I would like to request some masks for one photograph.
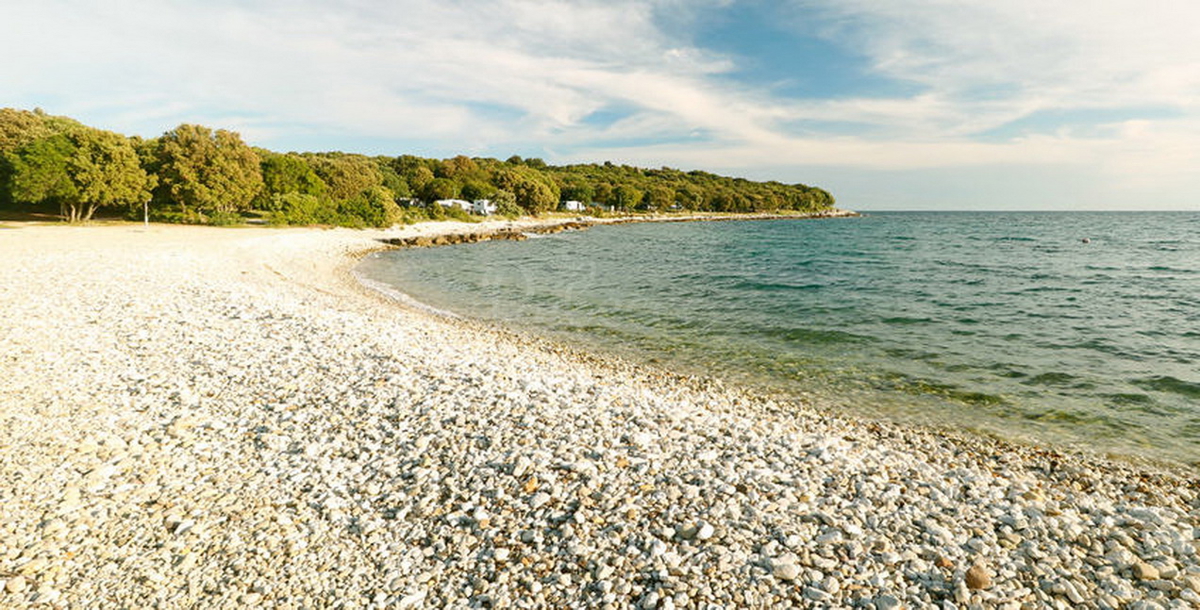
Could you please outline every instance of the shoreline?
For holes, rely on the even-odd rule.
[[[618,360],[631,367],[682,380],[705,380],[725,385],[732,384],[760,400],[791,405],[796,409],[819,412],[863,424],[895,426],[969,444],[977,440],[995,443],[1015,451],[1028,451],[1070,456],[1097,464],[1116,463],[1157,471],[1167,472],[1186,478],[1200,475],[1200,462],[1186,462],[1159,456],[1088,449],[1084,444],[1059,445],[1035,436],[1014,437],[1002,431],[962,427],[947,423],[894,419],[887,416],[838,411],[811,404],[806,399],[778,389],[755,385],[743,387],[737,382],[697,373],[680,372],[609,350],[598,353],[590,348],[573,348],[551,338],[431,306],[390,285],[381,284],[351,271],[352,278],[373,293],[380,294],[392,305],[441,318],[474,331],[496,333],[511,340],[529,342],[572,353],[574,357],[591,363]],[[525,241],[529,234],[553,234],[565,231],[586,230],[596,226],[638,223],[782,220],[813,220],[862,217],[860,213],[848,210],[835,209],[831,212],[807,215],[749,214],[723,214],[713,213],[691,216],[648,216],[599,219],[590,217],[534,219],[524,218],[519,221],[490,221],[482,223],[424,223],[399,229],[416,229],[413,235],[379,238],[385,249],[423,248],[477,243],[494,240]],[[359,260],[370,255],[369,251],[363,253]]]
[[[918,607],[948,600],[962,605],[1119,607],[1140,600],[1183,607],[1200,599],[1200,512],[1195,475],[977,438],[946,438],[931,430],[855,420],[780,403],[719,383],[592,356],[469,321],[451,321],[409,309],[359,283],[352,272],[360,257],[385,246],[377,240],[434,231],[242,230],[137,225],[106,227],[19,227],[0,238],[0,251],[13,273],[0,284],[3,422],[0,491],[7,510],[0,524],[0,605],[38,603],[54,606],[236,605],[437,607],[470,603],[663,607],[830,606]]]
[[[778,220],[817,220],[860,217],[858,212],[836,209],[815,213],[743,213],[735,214],[715,213],[677,214],[657,214],[598,218],[590,216],[543,218],[524,218],[507,221],[487,220],[477,224],[457,222],[442,230],[444,223],[422,223],[413,226],[430,226],[430,231],[418,230],[415,235],[385,238],[383,242],[396,247],[430,247],[496,240],[526,240],[528,234],[551,234],[564,231],[583,230],[596,226],[642,223],[707,222],[724,222]]]

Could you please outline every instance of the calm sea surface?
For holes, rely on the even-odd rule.
[[[622,225],[532,239],[380,253],[363,262],[359,272],[432,306],[686,372],[709,374],[860,415],[956,426],[1014,439],[1194,463],[1200,462],[1200,213],[879,213],[856,219]]]

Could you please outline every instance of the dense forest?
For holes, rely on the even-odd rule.
[[[185,123],[153,139],[126,136],[42,112],[0,108],[0,206],[9,210],[55,212],[71,222],[88,221],[102,208],[106,214],[173,222],[235,224],[255,216],[277,224],[323,224],[365,227],[448,217],[467,218],[467,210],[433,203],[452,199],[492,201],[501,215],[540,214],[560,209],[567,200],[584,203],[590,214],[683,211],[748,212],[818,212],[833,207],[833,196],[819,188],[725,177],[701,171],[638,168],[610,163],[552,166],[539,159],[514,156],[506,160],[460,156],[442,160],[406,155],[395,157],[341,153],[280,153],[247,145],[236,132]]]

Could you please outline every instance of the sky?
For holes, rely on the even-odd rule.
[[[343,151],[385,155],[539,157],[553,164],[606,161],[650,167],[666,166],[820,186],[834,193],[839,206],[852,209],[1009,210],[1200,210],[1200,4],[1192,0],[905,0],[574,0],[0,0],[0,107],[36,108],[122,133],[152,138],[184,122],[236,130],[251,144],[281,151]]]

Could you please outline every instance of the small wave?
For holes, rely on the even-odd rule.
[[[1112,393],[1101,396],[1114,404],[1119,405],[1141,406],[1153,404],[1153,399],[1148,395],[1137,393]]]
[[[883,318],[881,321],[886,324],[895,325],[901,325],[924,324],[931,323],[935,321],[934,319],[926,317],[919,318],[899,316],[897,317],[893,317]]]
[[[821,289],[826,285],[817,283],[795,284],[780,282],[773,282],[753,281],[747,280],[735,284],[732,288],[739,290],[746,290],[772,292],[777,291],[793,291],[814,290]]]
[[[1046,372],[1034,376],[1021,382],[1026,385],[1057,386],[1069,386],[1079,378],[1074,375],[1061,372]]]
[[[1180,274],[1192,274],[1196,272],[1194,269],[1181,268],[1168,266],[1156,265],[1147,267],[1147,271],[1166,272]]]
[[[874,341],[874,338],[835,330],[820,330],[801,328],[794,328],[790,329],[766,331],[766,335],[783,339],[792,342],[804,344],[860,344]]]
[[[1133,384],[1144,389],[1175,394],[1190,398],[1200,398],[1200,383],[1186,381],[1170,376],[1157,376],[1133,380]]]
[[[885,381],[880,389],[903,392],[908,394],[938,396],[952,401],[974,406],[991,407],[1003,405],[1008,403],[1002,396],[975,391],[965,390],[956,385],[924,379],[915,378],[900,374],[885,375]]]
[[[914,349],[902,348],[891,348],[884,350],[888,355],[902,360],[925,361],[935,360],[942,355],[935,352],[927,352]]]
[[[404,293],[385,283],[368,279],[357,271],[352,273],[362,285],[392,300],[412,308],[436,315],[451,318],[460,319],[463,317],[453,312],[437,308],[422,302]]]
[[[1048,409],[1043,411],[1028,413],[1024,414],[1024,419],[1044,423],[1085,425],[1098,425],[1126,432],[1129,428],[1129,424],[1117,421],[1112,418],[1095,413],[1061,409]]]

